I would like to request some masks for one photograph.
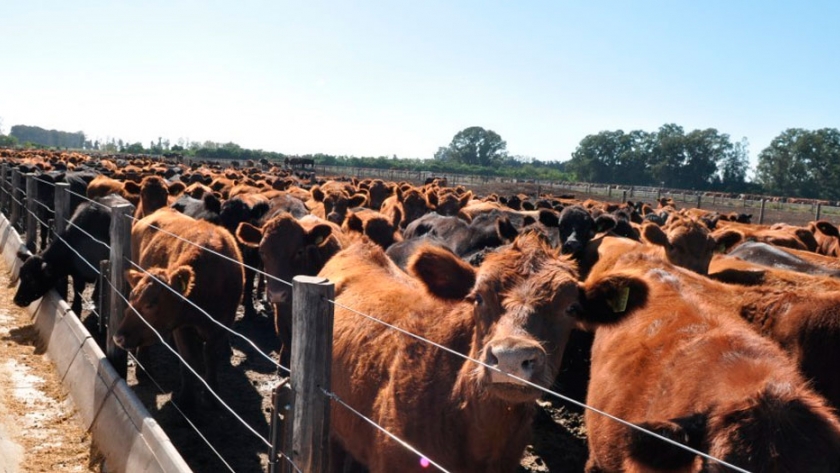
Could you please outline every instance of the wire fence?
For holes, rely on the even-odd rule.
[[[440,344],[375,317],[346,306],[334,300],[327,300],[331,305],[382,325],[397,332],[461,358],[466,362],[471,363],[536,389],[547,395],[586,409],[698,456],[727,467],[734,471],[745,472],[745,470],[651,431],[575,400],[540,385],[506,372]],[[81,260],[86,264],[108,284],[112,294],[120,298],[126,305],[154,334],[157,339],[168,351],[172,353],[187,370],[202,383],[205,389],[241,424],[261,443],[271,449],[272,444],[267,437],[259,433],[237,414],[192,366],[169,344],[164,336],[153,326],[108,277],[104,277],[96,267],[85,259],[83,255],[60,235],[54,236],[62,242]],[[249,338],[218,321],[205,310],[134,261],[126,259],[127,264],[134,267],[192,307],[216,325],[228,333],[241,339],[250,345],[258,355],[267,360],[274,366],[296,376],[302,373],[292,373],[290,367],[282,366],[269,355],[264,352]],[[339,405],[348,410],[419,457],[423,461],[443,471],[447,470],[406,441],[397,437],[344,401],[335,393],[322,386],[322,393],[326,399]],[[150,224],[149,228],[166,234],[249,269],[286,285],[293,286],[291,282],[246,265],[240,261],[212,250],[159,227]],[[69,220],[68,227],[73,227],[97,243],[111,250],[112,246],[98,239]],[[198,432],[201,437],[227,467],[233,471],[232,467],[218,452],[202,434]],[[68,190],[63,191],[80,197],[94,205],[100,205],[110,210],[107,206]],[[149,372],[134,356],[130,355],[135,364],[143,371]],[[299,471],[293,460],[285,455],[281,455],[295,470]],[[26,209],[30,216],[43,225],[48,225],[32,212]],[[26,205],[11,194],[11,199],[25,210]],[[137,218],[126,216],[136,223]],[[183,415],[181,409],[175,406],[178,411]],[[190,422],[194,429],[199,430]],[[6,176],[0,176],[4,181]],[[154,381],[160,390],[160,385]]]

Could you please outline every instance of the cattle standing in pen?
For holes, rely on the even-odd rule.
[[[133,267],[127,271],[127,279],[132,289],[124,318],[113,337],[115,344],[127,350],[151,345],[159,339],[140,317],[165,336],[171,332],[178,352],[188,364],[203,376],[214,391],[218,386],[216,374],[220,357],[225,354],[226,331],[207,316],[224,326],[232,325],[241,298],[244,278],[241,255],[235,240],[224,228],[180,214],[176,210],[165,207],[136,222],[131,232],[132,260],[143,270]],[[193,409],[198,387],[193,375],[182,368],[182,385],[175,397],[181,409]],[[209,398],[205,390],[205,401]]]
[[[574,322],[567,314],[583,310],[602,311],[586,302],[590,298],[608,297],[620,284],[616,279],[584,290],[578,282],[575,265],[568,257],[561,257],[538,236],[530,233],[518,237],[513,244],[489,255],[477,270],[447,251],[433,247],[421,248],[408,263],[411,276],[398,268],[376,244],[357,242],[333,257],[319,274],[335,283],[337,300],[332,365],[332,387],[337,396],[450,471],[479,472],[514,472],[528,440],[540,390],[520,380],[548,388],[559,370],[564,343]],[[334,461],[339,461],[344,450],[375,473],[423,471],[420,458],[334,402],[331,415]],[[350,307],[485,363],[489,369],[342,308]],[[635,291],[629,307],[643,302],[643,291]]]

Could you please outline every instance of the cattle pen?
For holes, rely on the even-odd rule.
[[[230,327],[222,326],[231,340],[231,363],[222,366],[222,392],[215,392],[183,359],[164,334],[154,332],[160,342],[147,361],[121,349],[112,340],[126,310],[141,314],[129,304],[130,288],[123,275],[130,269],[152,275],[130,258],[131,228],[135,222],[134,206],[119,205],[107,209],[111,216],[110,243],[94,242],[108,247],[110,258],[95,268],[101,284],[100,300],[86,300],[84,313],[74,314],[60,297],[67,296],[66,285],[30,306],[39,327],[68,383],[83,412],[90,411],[86,424],[116,470],[133,471],[265,471],[328,471],[330,409],[345,409],[411,453],[422,468],[447,469],[411,443],[387,431],[330,389],[332,319],[336,306],[333,284],[325,279],[299,276],[288,282],[255,267],[247,268],[294,289],[293,322],[291,364],[283,367],[278,361],[279,348],[265,317],[254,320],[239,320]],[[69,201],[74,195],[67,184],[47,182],[37,174],[23,174],[5,161],[0,169],[0,223],[5,261],[15,273],[20,267],[16,253],[22,249],[34,254],[44,250],[46,240],[36,238],[46,231],[51,242],[62,241],[60,236],[71,220]],[[759,210],[762,214],[782,203],[697,195],[653,189],[627,189],[586,184],[566,185],[533,182],[526,188],[535,194],[573,192],[619,200],[675,197],[688,204]],[[349,307],[341,307],[367,320],[471,363],[513,378],[542,392],[543,401],[579,412],[591,408],[563,393],[555,386],[546,387],[506,373],[496,367]],[[191,420],[169,395],[177,381],[171,366],[181,363],[214,397],[215,408]],[[534,464],[520,467],[520,471],[554,471],[583,468],[580,438],[566,441],[579,457],[564,463],[563,453],[557,455],[544,439],[537,439],[527,451],[540,459]],[[836,209],[815,201],[795,210],[809,218],[835,214]],[[54,186],[54,201],[46,203],[38,198],[38,184]],[[733,471],[746,471],[690,448],[690,452],[729,467]],[[70,345],[56,340],[62,330],[76,337]],[[640,427],[602,411],[598,413],[636,430]],[[536,423],[555,423],[548,413]],[[80,358],[91,360],[90,367],[80,367]],[[673,440],[645,431],[665,442],[676,444]],[[98,206],[84,194],[74,196]],[[451,182],[460,183],[458,176],[446,176]],[[89,298],[90,292],[71,296]],[[345,168],[321,170],[347,172]],[[355,170],[360,177],[368,171]]]

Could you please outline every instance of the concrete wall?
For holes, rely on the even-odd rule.
[[[55,291],[51,292],[27,307],[33,317],[33,321],[65,386],[71,394],[85,428],[90,431],[95,445],[105,457],[108,471],[132,472],[190,472],[190,469],[161,428],[123,380],[118,375],[90,334]],[[0,215],[0,247],[3,259],[15,278],[21,266],[16,252],[26,249],[19,235],[10,225],[5,216]]]

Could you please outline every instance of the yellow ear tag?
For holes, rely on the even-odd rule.
[[[613,298],[608,300],[607,303],[613,311],[615,313],[622,313],[626,310],[629,298],[630,288],[628,287],[624,287],[617,296]]]
[[[720,243],[716,249],[717,254],[718,253],[725,253],[726,249],[726,245],[722,243],[721,244]]]
[[[321,244],[324,240],[324,238],[323,237],[319,237],[315,240],[315,244],[316,246]]]

